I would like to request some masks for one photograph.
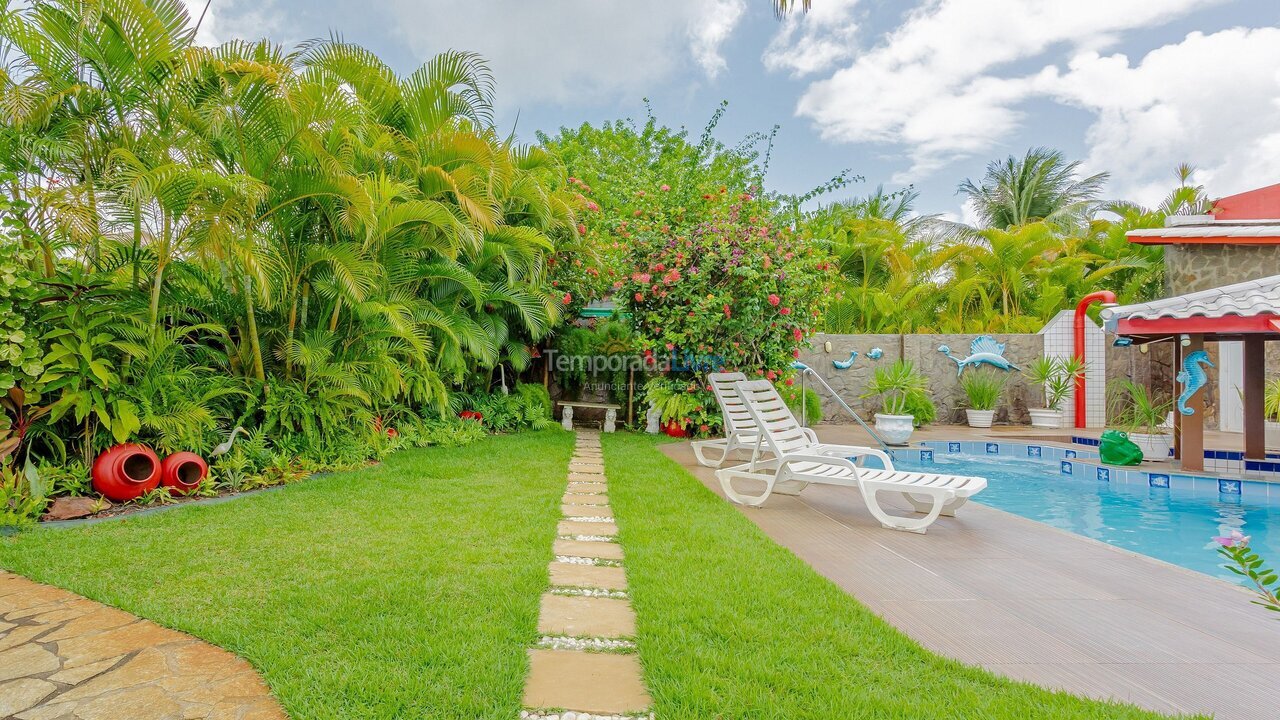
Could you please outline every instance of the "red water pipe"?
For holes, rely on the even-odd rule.
[[[1085,361],[1085,322],[1087,307],[1096,302],[1113,304],[1117,301],[1114,293],[1110,291],[1098,291],[1084,296],[1079,302],[1075,311],[1073,327],[1074,335],[1074,345],[1073,352],[1074,358],[1083,365]],[[1085,428],[1087,420],[1086,391],[1086,382],[1085,373],[1081,372],[1075,379],[1075,428]]]

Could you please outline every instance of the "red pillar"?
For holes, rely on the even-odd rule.
[[[1115,293],[1108,291],[1099,291],[1087,295],[1079,301],[1073,319],[1074,346],[1073,353],[1076,360],[1085,363],[1085,321],[1087,308],[1093,303],[1098,302],[1114,304],[1116,300]],[[1074,402],[1075,406],[1075,428],[1087,428],[1086,374],[1082,372],[1075,380]]]

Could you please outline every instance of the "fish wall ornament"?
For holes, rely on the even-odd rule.
[[[1214,363],[1210,360],[1207,352],[1203,350],[1197,350],[1187,355],[1183,362],[1183,370],[1179,371],[1176,376],[1177,382],[1183,385],[1184,389],[1177,399],[1177,406],[1180,413],[1184,415],[1192,415],[1196,411],[1185,404],[1201,389],[1208,383],[1208,376],[1203,366],[1215,367]]]
[[[843,370],[847,370],[853,365],[859,355],[858,351],[854,350],[850,352],[849,360],[842,361],[836,360],[831,362],[836,369]]]
[[[881,359],[883,355],[883,350],[877,347],[871,349],[867,354],[868,358],[873,361]]]
[[[969,356],[962,358],[953,354],[950,348],[946,345],[939,346],[938,350],[957,363],[957,378],[961,375],[966,367],[987,364],[1006,371],[1021,369],[1003,356],[1006,345],[998,342],[990,335],[976,337],[972,342]]]

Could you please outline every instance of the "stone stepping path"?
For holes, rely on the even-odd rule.
[[[252,666],[232,653],[122,611],[8,572],[0,572],[0,717],[21,720],[218,720],[284,720],[288,718]]]
[[[553,549],[556,557],[549,567],[551,588],[543,595],[539,621],[540,642],[529,651],[530,671],[526,684],[521,718],[570,720],[651,719],[651,699],[643,683],[641,667],[634,643],[635,617],[628,597],[623,548],[616,541],[617,529],[607,495],[607,484],[598,432],[578,430],[574,457],[570,463],[567,489],[562,501],[562,515]]]

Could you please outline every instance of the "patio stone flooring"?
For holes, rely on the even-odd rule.
[[[622,547],[616,542],[617,528],[606,495],[607,484],[597,431],[578,431],[574,458],[570,464],[569,482],[554,545],[555,560],[549,566],[551,590],[543,595],[539,620],[540,646],[529,649],[530,672],[525,689],[521,718],[558,718],[562,720],[591,720],[618,717],[649,717],[651,701],[643,682],[641,664],[630,639],[635,635],[635,614],[625,593],[627,588]]]
[[[284,720],[286,715],[250,665],[229,652],[125,612],[7,572],[0,572],[0,718],[35,720]]]
[[[1085,696],[1120,700],[1165,713],[1211,713],[1216,720],[1262,720],[1280,706],[1280,625],[1272,614],[1250,603],[1252,595],[1239,586],[985,506],[970,502],[953,518],[942,517],[923,535],[882,529],[865,507],[858,493],[850,488],[811,485],[798,496],[773,496],[760,508],[735,507],[763,531],[879,615],[933,652],[1013,678]],[[723,498],[714,470],[699,466],[688,443],[663,445],[661,450]],[[823,441],[857,445],[873,444],[870,438],[854,427],[821,425],[816,430]],[[950,427],[934,429],[936,437],[979,439],[971,430]]]

